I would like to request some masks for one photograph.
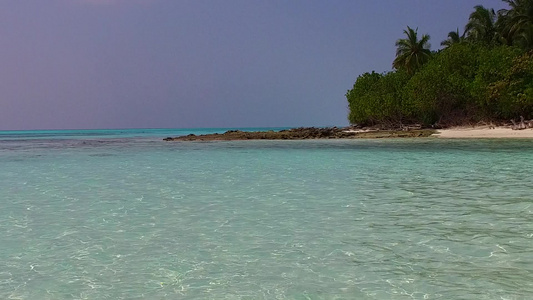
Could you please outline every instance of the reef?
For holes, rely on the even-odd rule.
[[[369,138],[400,138],[429,137],[437,131],[430,129],[396,130],[355,129],[351,127],[339,128],[335,127],[319,128],[313,127],[303,127],[278,131],[260,131],[250,132],[238,130],[230,130],[221,134],[216,133],[212,134],[198,135],[191,134],[184,136],[172,137],[168,137],[163,140],[168,141],[222,141],[245,140],[296,140],[319,139],[346,139]]]

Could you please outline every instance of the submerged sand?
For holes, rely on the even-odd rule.
[[[439,130],[432,136],[440,138],[533,138],[533,128],[524,129],[522,130],[513,130],[509,127],[497,127],[493,128],[487,127],[458,127],[452,128]]]

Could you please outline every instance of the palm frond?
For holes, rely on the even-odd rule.
[[[395,44],[397,48],[396,51],[396,57],[392,64],[395,69],[405,69],[408,73],[412,74],[422,65],[428,60],[431,55],[429,40],[430,40],[430,35],[425,34],[418,40],[418,28],[414,29],[408,26],[406,30],[403,31],[406,37],[406,38],[397,40]]]

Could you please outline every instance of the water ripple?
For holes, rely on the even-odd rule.
[[[533,259],[530,252],[533,235],[532,185],[521,171],[533,168],[531,141],[489,141],[396,140],[185,143],[167,144],[124,139],[102,143],[73,141],[56,142],[32,148],[27,145],[0,152],[0,198],[2,202],[0,213],[0,262],[0,299],[160,299],[175,298],[198,299],[526,299],[533,294]]]

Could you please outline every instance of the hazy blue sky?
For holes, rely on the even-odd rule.
[[[23,129],[50,129],[158,127],[225,127],[346,125],[347,103],[344,95],[361,73],[374,70],[381,72],[390,70],[395,51],[395,41],[402,37],[405,26],[418,27],[420,33],[430,33],[433,50],[438,49],[448,32],[463,27],[476,4],[499,9],[506,6],[501,0],[385,0],[381,1],[339,0],[28,0],[1,0],[0,8],[0,130]]]

